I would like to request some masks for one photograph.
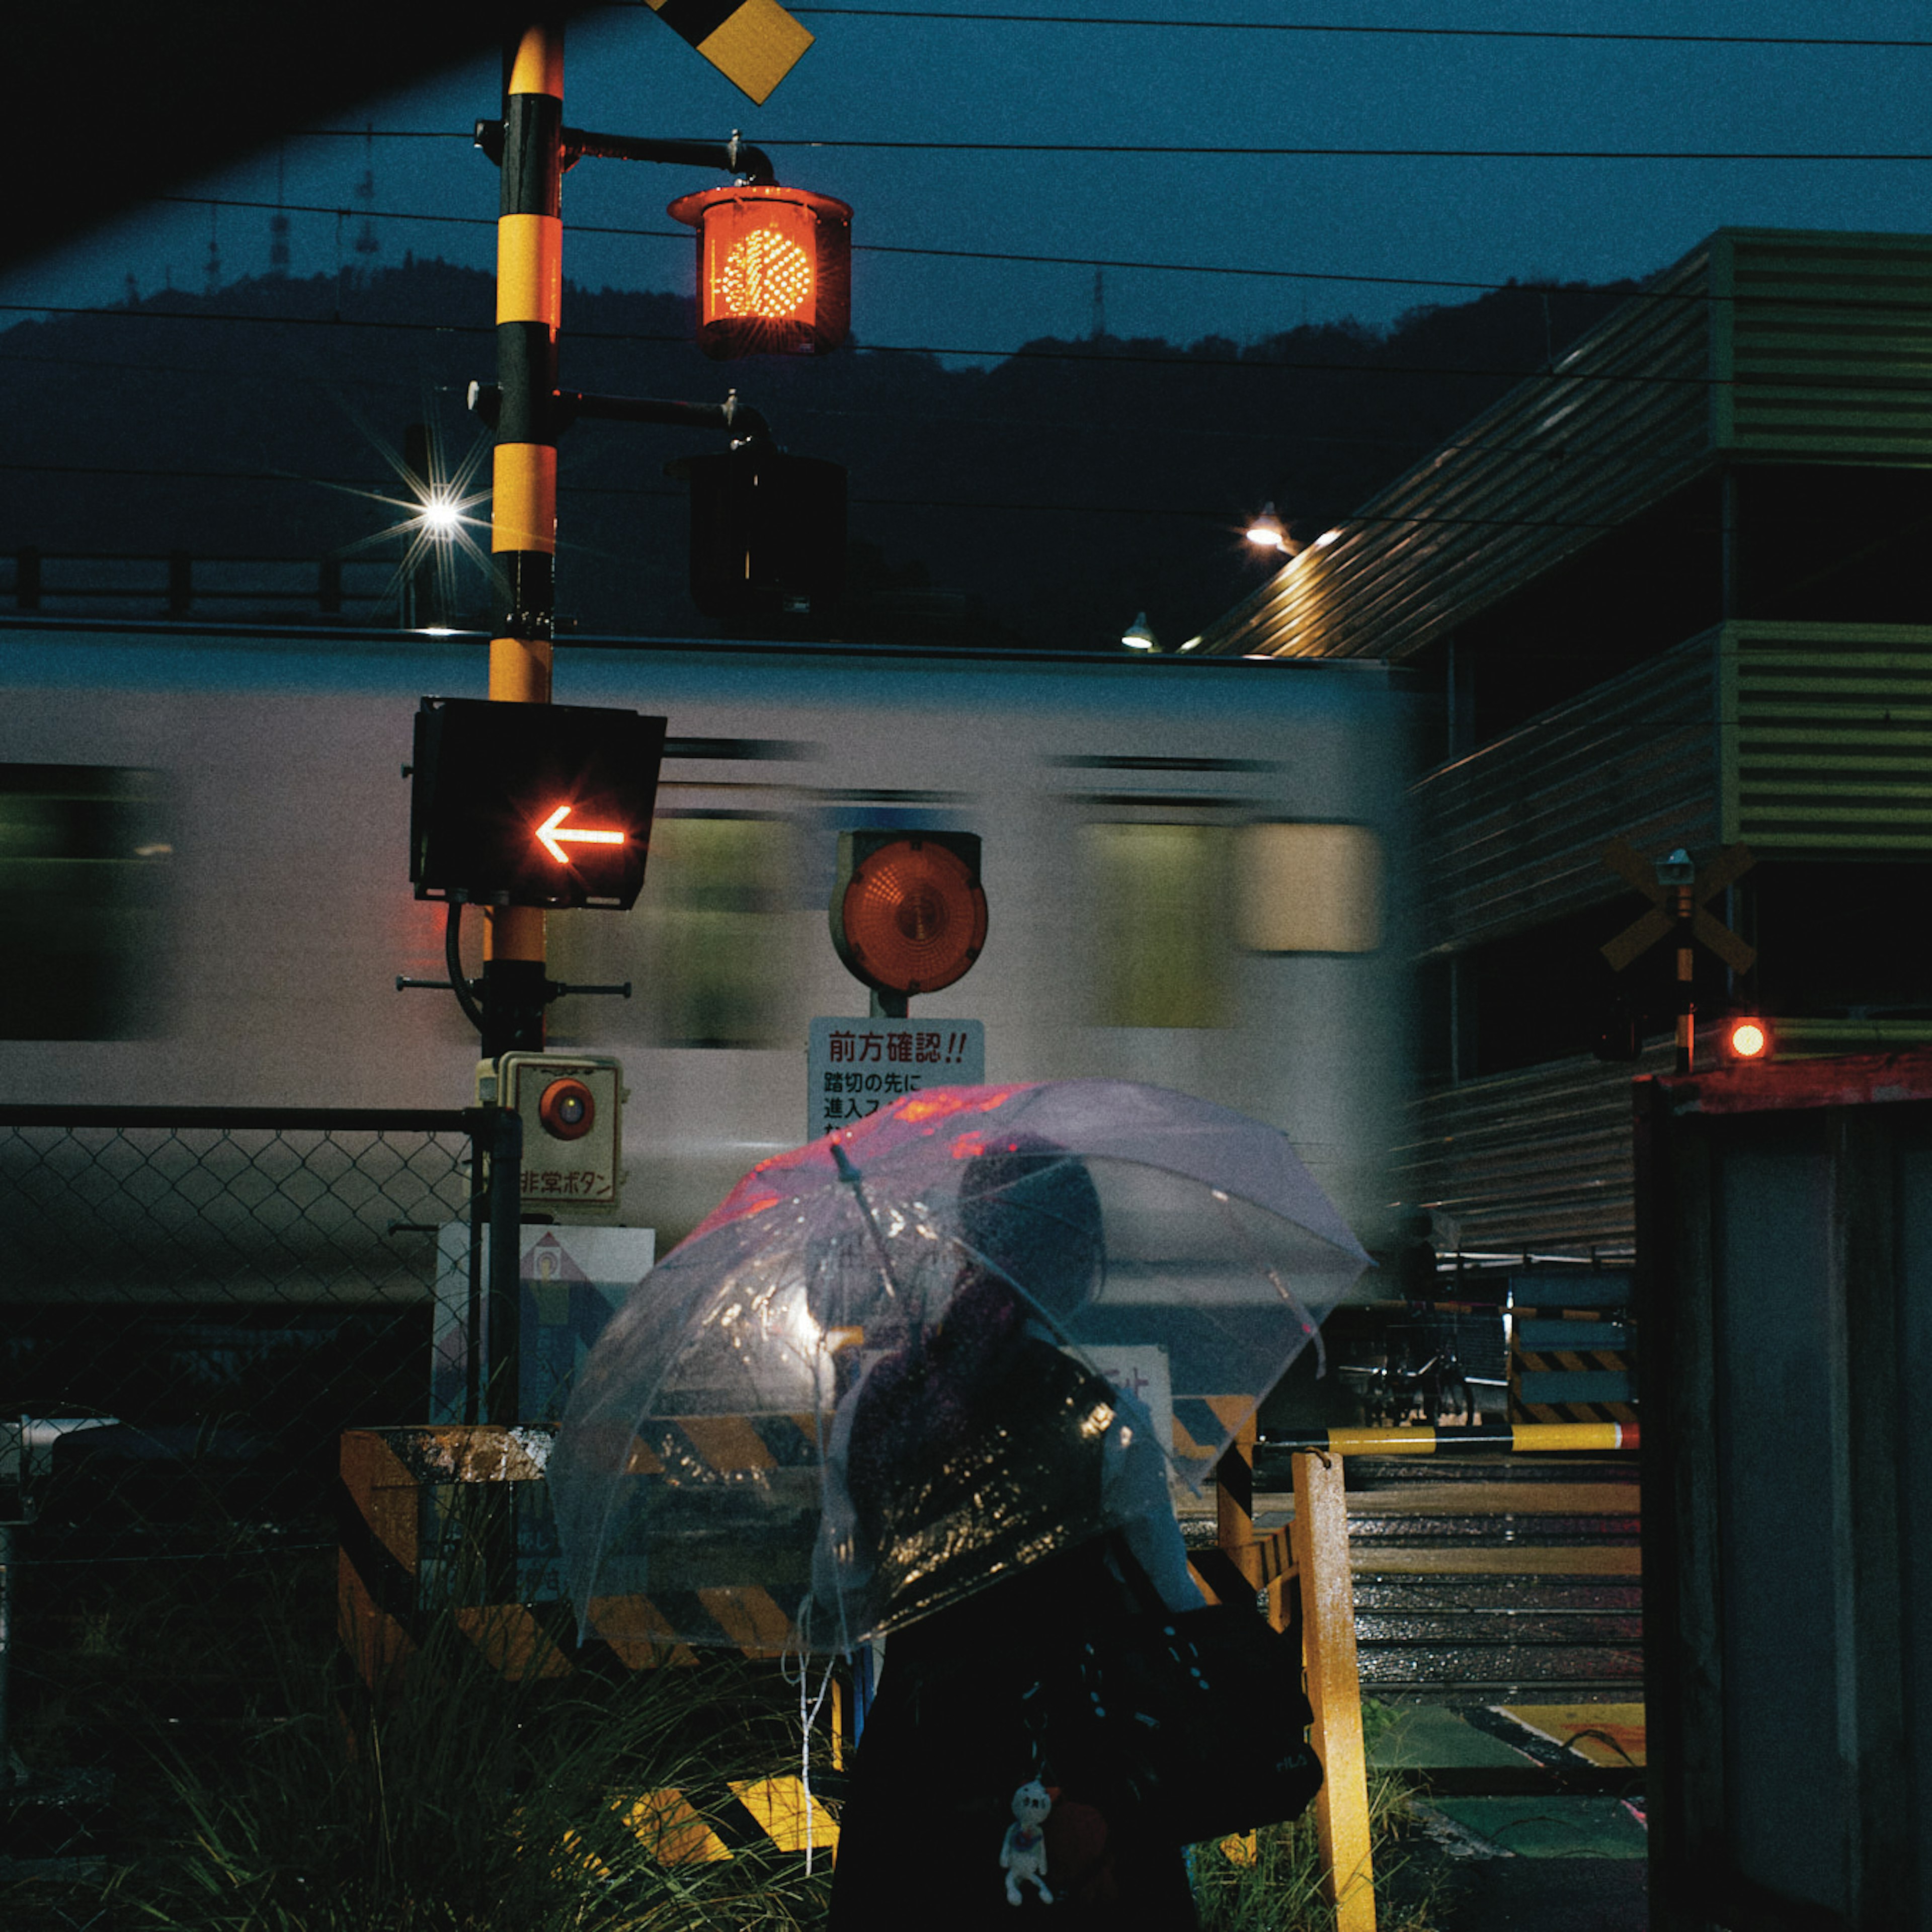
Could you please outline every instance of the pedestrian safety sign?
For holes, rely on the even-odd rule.
[[[807,1139],[813,1139],[864,1119],[902,1096],[940,1086],[984,1083],[984,1024],[980,1020],[818,1018],[809,1022]]]

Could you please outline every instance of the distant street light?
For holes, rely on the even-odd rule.
[[[1154,633],[1148,625],[1146,612],[1138,613],[1133,622],[1121,634],[1120,644],[1126,650],[1153,654],[1160,652],[1161,647]]]
[[[1259,548],[1287,552],[1290,545],[1287,531],[1271,500],[1265,504],[1262,512],[1252,519],[1245,533],[1247,541]]]
[[[418,507],[418,520],[421,526],[433,536],[446,539],[454,536],[462,518],[457,503],[448,496],[439,494],[427,497]]]

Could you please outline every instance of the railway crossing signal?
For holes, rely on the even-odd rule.
[[[851,207],[832,196],[765,182],[716,188],[683,196],[668,205],[667,213],[697,230],[699,347],[713,360],[754,355],[825,353],[844,342],[850,326]]]
[[[424,698],[416,716],[411,808],[410,874],[417,898],[453,900],[501,907],[629,908],[643,884],[666,720],[626,710],[507,701]]]
[[[980,875],[980,841],[976,835],[928,830],[846,832],[839,836],[838,872],[830,910],[832,944],[848,970],[880,997],[875,1011],[886,1016],[904,1017],[908,995],[940,990],[962,978],[980,956],[988,930],[988,908]]]
[[[1676,939],[1676,1072],[1689,1073],[1694,1044],[1694,1010],[1691,998],[1694,944],[1701,944],[1737,973],[1748,972],[1756,959],[1755,950],[1706,909],[1706,902],[1744,874],[1755,862],[1749,848],[1742,844],[1726,847],[1700,871],[1682,848],[1654,867],[1621,836],[1603,848],[1604,862],[1652,902],[1652,908],[1600,950],[1612,971],[1622,972],[1658,941],[1674,933]]]
[[[707,615],[729,621],[768,623],[786,616],[821,616],[838,603],[844,592],[848,474],[842,465],[782,452],[770,445],[746,442],[728,452],[683,458],[678,466],[690,486],[690,588],[694,602]]]
[[[737,179],[718,203],[784,202],[786,220],[807,224],[814,253],[795,234],[759,242],[762,219],[724,250],[720,288],[759,334],[752,344],[817,352],[844,338],[850,302],[846,257],[832,242],[849,236],[850,209],[825,197],[778,192],[768,158],[734,137],[724,145],[616,136],[565,126],[563,30],[556,20],[514,18],[506,47],[502,119],[477,123],[476,142],[500,166],[491,545],[500,614],[492,631],[489,693],[492,703],[542,706],[550,700],[555,619],[557,436],[568,413],[664,420],[662,406],[620,398],[565,404],[557,382],[564,245],[561,185],[566,167],[588,155],[720,168]],[[491,904],[479,1028],[487,1054],[542,1048],[547,980],[543,906],[632,904],[640,887],[650,790],[634,820],[583,811],[573,794],[544,801],[539,824],[567,799],[576,831],[619,830],[621,842],[564,838],[553,826],[554,844],[516,844],[499,808],[493,854],[480,850],[490,839],[452,813],[431,820],[411,868],[420,896],[482,894]],[[763,102],[812,42],[812,36],[775,0],[650,0],[654,11],[752,98]],[[727,328],[722,344],[728,349],[743,332]],[[649,754],[653,790],[658,749]]]

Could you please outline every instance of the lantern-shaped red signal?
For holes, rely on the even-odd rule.
[[[692,194],[670,204],[668,213],[698,230],[698,343],[706,356],[720,360],[758,354],[825,353],[845,340],[850,322],[850,207],[831,196],[774,185],[732,185]]]
[[[1772,1044],[1770,1027],[1762,1018],[1753,1016],[1739,1016],[1732,1017],[1725,1025],[1722,1037],[1726,1057],[1735,1062],[1748,1062],[1764,1060],[1768,1057]]]

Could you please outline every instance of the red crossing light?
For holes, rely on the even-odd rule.
[[[931,992],[954,983],[970,968],[983,948],[988,928],[988,904],[980,880],[980,839],[975,835],[927,831],[843,832],[839,839],[838,879],[830,907],[832,936],[840,958],[857,979],[882,992],[902,994]]]
[[[762,354],[820,354],[840,346],[849,331],[850,298],[850,207],[832,196],[776,185],[730,185],[692,194],[669,204],[668,213],[698,230],[698,346],[715,360]]]
[[[1766,1022],[1756,1016],[1739,1016],[1726,1022],[1722,1037],[1724,1052],[1728,1059],[1739,1062],[1760,1060],[1768,1058],[1771,1046],[1770,1030]]]

